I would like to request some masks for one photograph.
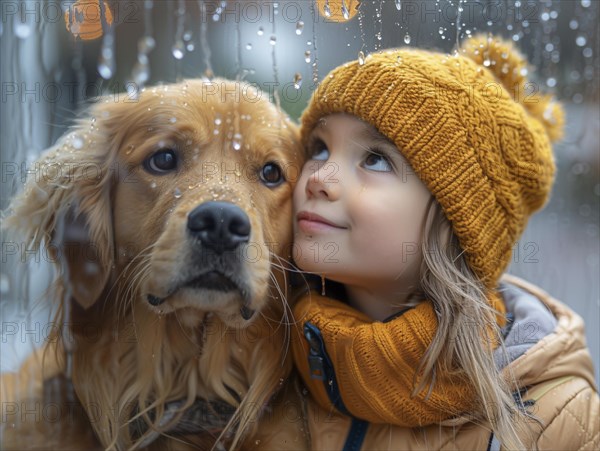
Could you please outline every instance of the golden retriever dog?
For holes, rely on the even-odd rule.
[[[95,440],[101,449],[191,449],[256,448],[265,432],[275,430],[282,417],[269,406],[274,396],[286,389],[292,363],[286,357],[290,318],[287,314],[285,271],[292,241],[291,204],[293,185],[303,162],[296,127],[262,92],[243,82],[194,80],[144,90],[138,97],[108,97],[93,105],[86,117],[42,155],[23,192],[13,200],[3,227],[23,233],[25,249],[46,248],[58,270],[52,296],[59,306],[51,348],[46,354],[45,376],[54,375],[54,389],[45,391],[56,399],[73,397],[83,410],[69,409],[70,417],[55,423],[35,416],[13,415],[15,434],[5,427],[6,448],[85,449]],[[37,418],[37,425],[26,432],[28,418]],[[92,427],[93,435],[83,430],[82,423]],[[282,449],[283,442],[264,446]]]

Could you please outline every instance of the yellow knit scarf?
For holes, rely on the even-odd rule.
[[[298,329],[293,332],[292,347],[295,364],[312,396],[321,406],[329,411],[334,407],[335,397],[338,397],[337,409],[363,420],[376,423],[386,423],[409,427],[423,426],[437,423],[473,409],[476,405],[476,394],[463,372],[444,373],[437,372],[434,385],[429,391],[423,390],[415,396],[411,397],[412,390],[421,379],[415,373],[437,330],[438,323],[432,302],[425,301],[388,322],[375,321],[345,303],[312,292],[303,296],[294,307],[294,314]],[[322,374],[310,365],[311,349],[307,335],[307,328],[317,331],[327,356],[321,361],[332,370]],[[490,303],[498,308],[504,307],[495,299]],[[346,412],[339,405],[340,400]],[[316,359],[313,353],[312,362]]]

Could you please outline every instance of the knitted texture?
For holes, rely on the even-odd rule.
[[[550,192],[555,170],[551,141],[561,136],[563,117],[562,108],[548,96],[542,95],[535,84],[527,85],[527,62],[510,43],[487,37],[469,39],[454,56],[412,49],[393,50],[370,55],[362,65],[357,60],[338,67],[327,76],[314,94],[302,117],[302,138],[305,145],[311,132],[320,118],[333,113],[350,113],[369,123],[396,145],[422,181],[438,201],[452,225],[470,267],[488,289],[493,290],[510,261],[513,247],[521,235],[531,214],[545,205]]]
[[[471,410],[475,407],[474,389],[468,382],[463,372],[452,369],[437,372],[434,387],[429,394],[428,385],[413,397],[412,388],[421,381],[415,371],[433,339],[438,324],[433,305],[430,301],[426,301],[387,323],[375,322],[364,314],[342,302],[321,296],[312,292],[301,298],[294,308],[294,317],[302,324],[309,322],[319,328],[340,389],[341,397],[345,406],[353,416],[376,423],[386,423],[409,427],[417,427],[436,423]],[[293,334],[292,349],[298,370],[314,398],[320,405],[329,410],[332,404],[324,384],[330,386],[335,381],[313,379],[308,365],[309,345],[299,334]]]

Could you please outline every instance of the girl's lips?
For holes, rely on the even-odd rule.
[[[330,231],[336,229],[346,229],[346,227],[343,227],[317,214],[304,211],[298,213],[296,218],[298,226],[304,233],[310,233],[325,232]]]

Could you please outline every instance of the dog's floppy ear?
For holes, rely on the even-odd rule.
[[[43,245],[42,255],[49,256],[57,266],[60,273],[59,281],[68,286],[73,297],[85,308],[90,307],[100,296],[109,278],[114,260],[114,248],[111,203],[111,188],[114,183],[115,161],[119,144],[113,128],[118,119],[114,116],[124,109],[124,105],[99,103],[91,108],[89,118],[81,120],[52,147],[46,150],[28,172],[27,182],[23,191],[12,200],[2,228],[11,229],[24,238],[23,247],[39,251]]]

